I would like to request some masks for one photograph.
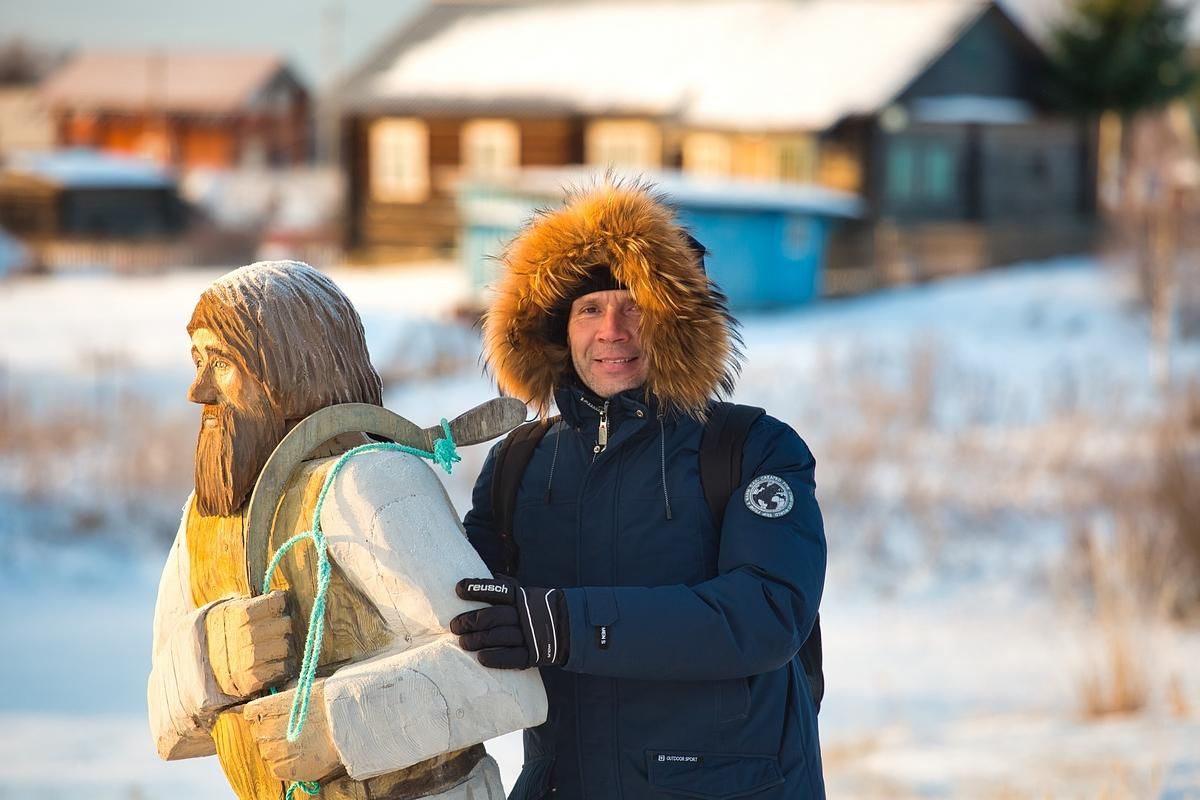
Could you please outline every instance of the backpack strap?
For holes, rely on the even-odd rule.
[[[741,483],[742,454],[745,440],[753,423],[766,412],[761,408],[722,402],[713,404],[702,435],[699,457],[700,462],[699,469],[703,489],[717,531],[722,527],[725,509],[733,492]]]
[[[501,444],[494,461],[491,488],[492,509],[495,528],[501,542],[503,554],[503,573],[516,576],[518,553],[512,529],[517,495],[522,478],[536,448],[551,426],[559,420],[559,415],[552,418],[524,423],[511,431]]]
[[[725,510],[733,492],[742,482],[742,458],[745,440],[751,427],[757,419],[765,413],[762,408],[728,403],[715,403],[710,408],[710,414],[703,431],[699,456],[701,482],[717,531],[721,532]],[[819,612],[811,631],[798,653],[799,659],[808,679],[811,697],[818,713],[824,694],[823,657]]]

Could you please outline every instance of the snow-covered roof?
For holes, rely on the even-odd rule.
[[[735,130],[822,130],[851,115],[875,113],[914,80],[992,5],[984,0],[581,0],[569,3],[463,4],[456,15],[434,7],[444,21],[402,43],[390,55],[377,60],[356,84],[350,103],[357,106],[452,108],[557,107],[598,114],[614,112],[672,117],[685,124]]]
[[[176,185],[172,174],[155,163],[139,158],[110,154],[82,148],[54,152],[14,154],[6,165],[6,172],[38,178],[65,188],[168,188]]]
[[[42,84],[42,98],[51,106],[106,110],[169,111],[193,113],[230,113],[247,108],[258,93],[286,67],[279,56],[270,53],[146,50],[102,51],[82,51]]]

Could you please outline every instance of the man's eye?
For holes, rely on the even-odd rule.
[[[217,369],[224,370],[229,367],[228,363],[224,360],[218,360],[214,362],[214,367]]]

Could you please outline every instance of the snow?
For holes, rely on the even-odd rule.
[[[342,177],[337,171],[322,167],[291,167],[287,169],[273,169],[243,167],[235,169],[190,169],[181,179],[181,195],[204,211],[221,229],[242,230],[263,227],[285,230],[309,230],[328,224],[337,218],[342,202]]]
[[[52,388],[64,381],[73,388],[95,384],[98,371],[119,371],[124,385],[150,382],[164,389],[148,395],[154,403],[178,404],[189,379],[190,362],[178,356],[188,348],[186,324],[203,289],[222,274],[221,270],[203,269],[169,273],[160,277],[132,276],[114,278],[103,274],[57,275],[46,278],[13,280],[0,297],[0,315],[5,329],[16,335],[0,346],[0,363],[23,378],[19,388],[30,390],[49,384]],[[368,347],[380,372],[404,368],[405,359],[423,364],[447,344],[423,332],[429,317],[448,314],[468,287],[466,277],[444,267],[426,268],[418,266],[405,269],[402,277],[392,277],[398,285],[379,284],[376,275],[352,270],[332,273],[340,286],[354,299],[368,335]]]
[[[133,157],[104,153],[83,148],[77,148],[53,152],[16,154],[10,157],[7,168],[12,172],[42,178],[65,188],[169,188],[175,185],[174,177],[154,162]]]
[[[1200,632],[1149,617],[1128,632],[1151,692],[1144,711],[1091,721],[1080,713],[1080,677],[1098,663],[1105,632],[1066,575],[1081,474],[1106,466],[1135,471],[1146,422],[1160,410],[1150,377],[1150,338],[1126,272],[1084,258],[1014,267],[972,277],[743,319],[749,361],[735,399],[764,406],[799,429],[815,452],[831,557],[822,611],[828,690],[819,721],[830,797],[965,796],[1184,797],[1200,789]],[[201,269],[150,277],[87,276],[17,277],[0,286],[0,640],[6,643],[0,678],[0,797],[164,798],[230,796],[213,758],[164,764],[154,756],[143,698],[156,581],[187,485],[198,419],[184,396],[190,370],[185,324],[201,291],[219,273]],[[361,312],[388,406],[424,425],[489,398],[494,390],[478,364],[478,330],[454,320],[452,311],[469,293],[468,277],[450,265],[435,264],[395,269],[330,271]],[[445,481],[455,507],[464,512],[486,447],[473,447]],[[489,744],[510,787],[521,762],[519,734]],[[1174,351],[1176,378],[1200,375],[1200,343],[1184,339]],[[50,424],[45,446],[23,435]]]
[[[954,38],[983,12],[985,4],[968,0],[908,0],[899,3],[874,0],[730,0],[726,2],[674,0],[592,2],[485,9],[452,22],[447,28],[405,50],[370,80],[369,93],[376,102],[439,101],[488,103],[497,98],[566,105],[584,112],[668,115],[684,124],[740,130],[823,130],[849,114],[876,112],[947,48]]]

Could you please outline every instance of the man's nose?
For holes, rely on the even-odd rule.
[[[211,370],[204,368],[199,371],[188,391],[188,398],[191,402],[204,405],[216,404],[218,400],[218,394],[211,378]]]
[[[630,336],[626,317],[618,309],[610,308],[604,312],[598,336],[602,341],[611,342],[626,341]]]

